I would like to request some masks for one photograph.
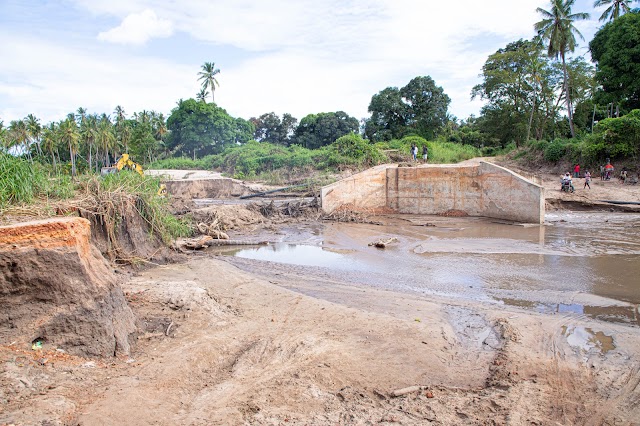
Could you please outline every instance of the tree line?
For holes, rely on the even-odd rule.
[[[583,37],[575,26],[575,22],[589,18],[588,13],[573,11],[575,0],[551,0],[549,9],[537,8],[540,19],[532,29],[532,39],[513,41],[489,56],[481,71],[481,82],[472,89],[471,97],[486,101],[478,116],[460,120],[449,113],[450,97],[430,76],[417,76],[402,87],[387,87],[372,96],[368,107],[369,117],[359,120],[342,111],[313,113],[299,120],[288,113],[269,112],[247,119],[232,116],[214,102],[220,71],[213,62],[205,62],[198,74],[201,89],[194,99],[179,100],[168,118],[154,111],[143,111],[128,117],[119,105],[111,114],[89,114],[83,107],[60,121],[43,125],[33,114],[5,125],[0,120],[0,143],[4,151],[51,163],[55,167],[70,163],[72,175],[79,169],[96,170],[111,163],[123,152],[128,152],[140,163],[173,156],[201,157],[222,152],[226,147],[244,144],[251,140],[285,146],[297,145],[310,149],[317,149],[328,145],[347,134],[360,134],[371,143],[395,140],[414,135],[430,140],[436,138],[477,147],[504,147],[512,143],[517,147],[531,140],[578,138],[593,133],[599,122],[622,116],[640,107],[640,11],[631,8],[632,0],[595,0],[594,7],[607,6],[599,19],[605,23],[588,45],[593,63],[582,57],[570,57]]]

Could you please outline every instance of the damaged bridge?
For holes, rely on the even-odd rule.
[[[481,216],[530,223],[543,223],[545,211],[544,191],[543,187],[505,168],[486,162],[481,162],[469,165],[431,165],[415,167],[399,167],[395,165],[383,165],[372,168],[322,188],[321,195],[322,209],[328,213],[340,208],[348,208],[355,211],[382,212],[393,212],[409,214],[441,214],[453,209],[463,211],[472,216]]]

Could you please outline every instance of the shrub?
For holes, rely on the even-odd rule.
[[[545,149],[544,153],[544,157],[546,161],[553,162],[557,162],[565,156],[566,150],[566,146],[562,142],[558,140],[553,140],[555,141],[550,142]]]

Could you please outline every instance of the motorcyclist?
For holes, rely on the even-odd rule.
[[[562,184],[561,191],[565,186],[565,185],[569,187],[572,193],[575,189],[572,183],[572,179],[570,173],[568,172],[562,177],[561,184]]]

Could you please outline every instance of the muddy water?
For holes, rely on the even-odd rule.
[[[246,248],[228,253],[238,257],[325,270],[343,278],[386,289],[429,295],[437,295],[519,306],[544,312],[561,312],[588,316],[608,321],[640,324],[640,215],[628,214],[565,212],[548,214],[546,226],[520,226],[482,218],[448,218],[409,215],[386,217],[381,225],[328,223],[311,230],[288,233],[281,243],[261,248]],[[399,241],[382,250],[367,245],[371,241],[395,236]]]

